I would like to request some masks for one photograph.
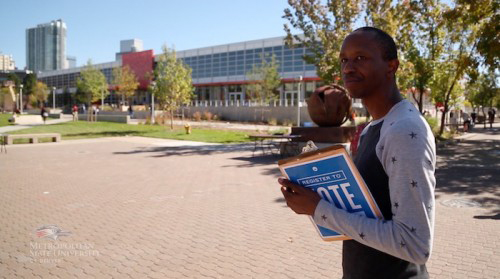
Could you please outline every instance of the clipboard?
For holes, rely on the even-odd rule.
[[[288,180],[317,192],[323,199],[339,208],[343,209],[353,214],[357,214],[364,215],[369,218],[383,219],[383,215],[351,158],[345,149],[342,145],[337,145],[305,153],[278,161],[278,165],[281,172]],[[326,241],[348,240],[352,238],[315,223],[312,217],[309,216],[320,237]]]

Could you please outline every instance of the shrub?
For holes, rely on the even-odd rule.
[[[206,110],[203,114],[203,118],[204,120],[208,120],[208,121],[212,120],[213,114],[211,112],[207,111]]]
[[[277,119],[272,117],[268,119],[267,122],[270,126],[271,125],[276,126],[278,123]]]
[[[274,130],[270,133],[273,135],[284,135],[289,133],[289,130],[286,128],[280,128],[282,129]]]
[[[155,122],[156,124],[160,124],[163,125],[169,121],[169,115],[165,113],[160,114],[155,117]]]
[[[282,125],[285,126],[293,126],[293,121],[288,119],[284,119],[282,122]]]
[[[200,112],[199,111],[195,111],[197,112],[193,113],[193,119],[196,121],[201,121],[201,119],[202,117]]]
[[[103,111],[113,111],[114,109],[114,108],[108,105],[102,105],[104,106],[100,106],[100,110]]]
[[[439,127],[437,118],[432,117],[428,116],[425,117],[425,118],[430,127],[434,134],[436,136],[439,131]]]

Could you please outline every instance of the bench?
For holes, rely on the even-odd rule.
[[[61,135],[58,133],[43,133],[39,134],[4,134],[3,137],[3,143],[8,145],[12,145],[14,140],[15,139],[19,139],[28,138],[30,143],[38,143],[38,139],[41,138],[52,138],[53,143],[54,142],[59,142],[61,139]]]
[[[271,152],[269,153],[274,154],[273,149],[274,147],[278,150],[281,157],[285,155],[291,156],[300,153],[298,150],[298,143],[291,140],[296,139],[302,137],[299,135],[276,135],[260,134],[255,135],[249,135],[250,139],[254,140],[254,149],[251,156],[254,156],[256,150],[260,147],[265,156],[266,148]]]

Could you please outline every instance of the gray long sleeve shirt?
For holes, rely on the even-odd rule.
[[[434,190],[436,182],[434,177],[436,157],[434,137],[430,128],[417,109],[408,100],[403,100],[395,105],[384,117],[373,122],[365,128],[361,136],[360,145],[375,145],[376,156],[387,176],[390,201],[390,211],[393,217],[383,220],[371,219],[364,216],[349,213],[336,207],[325,200],[320,201],[313,216],[315,222],[319,225],[347,235],[357,242],[393,256],[418,265],[423,265],[428,259],[432,249],[434,218]],[[363,143],[363,136],[371,129],[379,129],[379,137]],[[375,184],[363,177],[369,188],[371,184]]]

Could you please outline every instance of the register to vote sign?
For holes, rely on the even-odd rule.
[[[321,197],[338,207],[351,213],[364,215],[370,218],[379,218],[380,212],[367,188],[355,168],[352,162],[345,152],[314,160],[298,162],[292,165],[285,165],[281,167],[288,179],[298,184],[316,191]],[[347,237],[327,228],[315,224],[320,235],[325,240],[339,240],[348,239]]]

